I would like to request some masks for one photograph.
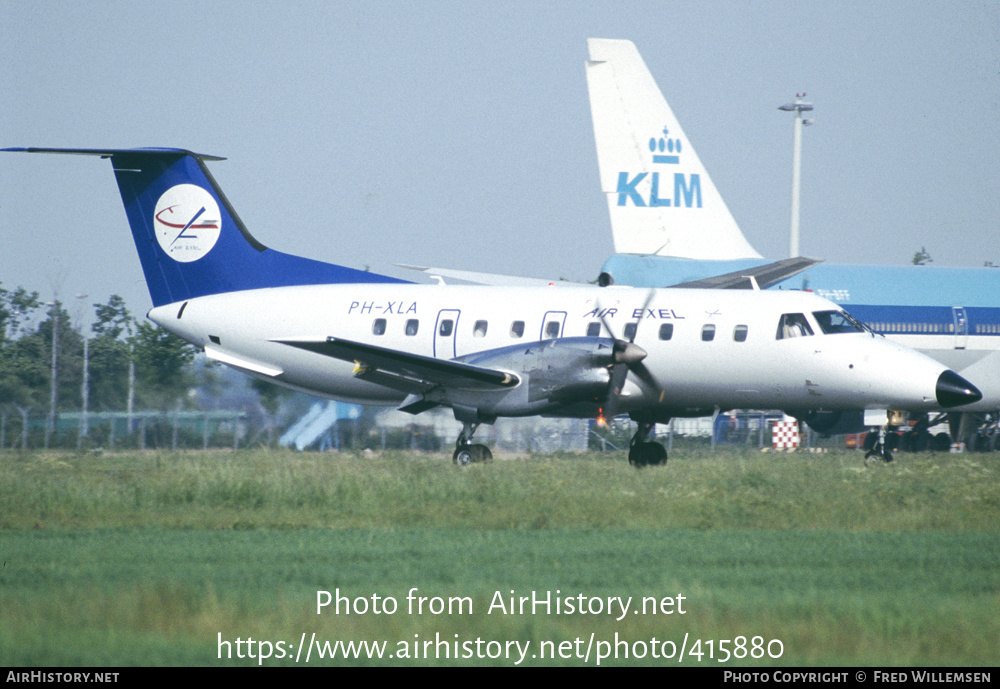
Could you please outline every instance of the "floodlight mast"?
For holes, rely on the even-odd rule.
[[[801,138],[802,126],[813,124],[811,119],[803,120],[802,112],[812,111],[814,108],[812,104],[801,100],[807,95],[803,93],[797,93],[795,102],[782,105],[777,109],[795,113],[794,124],[793,166],[792,188],[791,221],[789,244],[789,258],[799,257],[799,207],[801,164]]]

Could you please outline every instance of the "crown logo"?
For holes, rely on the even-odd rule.
[[[651,137],[649,141],[649,148],[653,154],[653,163],[662,164],[679,164],[679,155],[674,155],[680,153],[682,147],[680,139],[669,138],[668,128],[664,127],[662,137]]]

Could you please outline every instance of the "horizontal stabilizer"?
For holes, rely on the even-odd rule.
[[[275,377],[283,373],[282,369],[272,365],[237,356],[212,346],[206,346],[204,349],[205,354],[208,358],[242,370],[270,377]]]
[[[0,149],[7,152],[49,153],[56,154],[83,155],[97,156],[106,158],[121,154],[128,155],[128,154],[161,155],[174,157],[180,155],[187,155],[199,160],[216,161],[223,161],[227,158],[216,156],[196,153],[183,149],[150,147],[133,149],[87,149],[63,148],[21,147],[23,148],[12,148]]]
[[[803,271],[820,262],[819,260],[802,257],[794,257],[759,266],[694,281],[673,285],[676,288],[705,289],[754,289],[754,283],[761,289],[765,289]]]

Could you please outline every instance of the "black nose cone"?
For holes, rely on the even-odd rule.
[[[953,407],[979,401],[982,397],[982,393],[976,387],[953,371],[947,369],[939,377],[936,387],[936,396],[939,403],[942,407]]]

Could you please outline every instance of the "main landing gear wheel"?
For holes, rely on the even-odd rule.
[[[667,451],[662,445],[656,442],[642,442],[631,444],[629,451],[629,463],[638,468],[646,466],[653,466],[662,465],[667,462]]]
[[[486,463],[492,461],[492,455],[491,451],[487,446],[479,444],[466,444],[456,448],[453,454],[453,460],[456,465],[463,466],[473,463]]]
[[[667,450],[657,442],[648,440],[654,424],[639,422],[638,430],[630,442],[628,459],[630,464],[638,468],[649,466],[664,465],[667,461]]]
[[[453,454],[453,460],[456,465],[463,466],[474,463],[484,463],[492,461],[492,454],[490,450],[487,446],[480,444],[473,444],[471,441],[473,435],[480,423],[463,422],[463,429],[458,438],[456,444],[456,448]]]

